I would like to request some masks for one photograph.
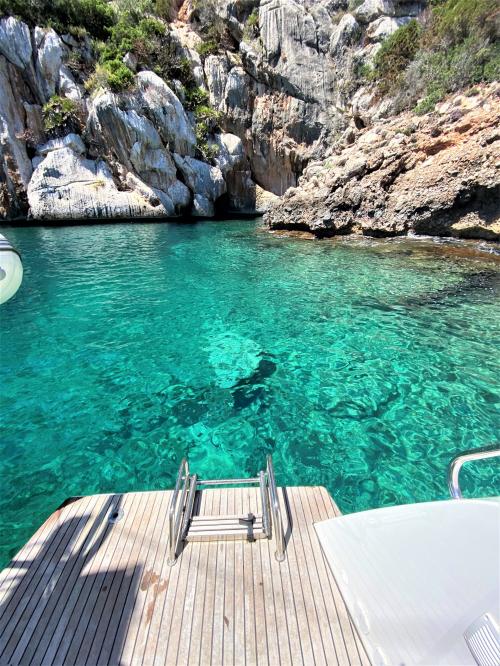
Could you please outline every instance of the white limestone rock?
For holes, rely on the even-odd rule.
[[[394,18],[385,16],[380,18],[369,24],[366,30],[366,34],[369,39],[373,41],[382,41],[386,39],[400,27],[408,23],[411,19],[411,17],[406,17]]]
[[[347,13],[342,18],[331,35],[330,44],[330,54],[334,57],[343,49],[353,43],[361,33],[361,29],[358,23],[352,14]]]
[[[42,145],[37,147],[37,153],[42,156],[45,156],[49,153],[55,150],[59,150],[62,148],[70,148],[76,155],[84,155],[86,151],[85,145],[82,139],[78,134],[71,133],[61,138],[53,139]]]
[[[211,142],[218,147],[218,153],[214,161],[224,176],[233,170],[245,164],[245,157],[243,145],[241,139],[236,135],[228,133],[223,133],[219,134],[215,134]]]
[[[27,102],[23,102],[23,106],[25,113],[25,121],[26,127],[31,139],[35,145],[42,144],[46,139],[43,121],[42,108],[39,104],[31,104]]]
[[[161,137],[171,151],[183,155],[194,155],[196,143],[196,138],[193,128],[181,103],[177,96],[161,78],[151,71],[142,71],[137,76],[138,94],[145,113],[155,124]]]
[[[221,170],[204,162],[188,156],[183,157],[174,153],[174,159],[178,169],[182,172],[184,181],[192,192],[194,196],[199,195],[214,203],[226,190],[226,184]]]
[[[362,4],[353,11],[353,13],[358,22],[363,23],[371,23],[383,15],[388,16],[394,16],[395,12],[395,9],[393,0],[365,0]]]
[[[280,197],[264,189],[258,185],[255,185],[255,212],[260,213],[266,213],[273,205],[277,205],[280,199]]]
[[[0,55],[0,167],[4,172],[7,183],[7,187],[12,196],[13,200],[17,198],[16,191],[17,184],[27,187],[32,171],[31,162],[27,154],[25,141],[23,137],[25,129],[24,123],[25,109],[16,89],[12,86],[9,74],[9,65],[4,57]]]
[[[123,104],[123,99],[113,93],[101,91],[92,101],[87,125],[89,133],[96,142],[111,148],[120,162],[130,170],[132,148],[138,143],[143,155],[146,150],[154,150],[164,147],[159,134],[149,119],[140,114],[140,109],[136,110],[135,100],[131,98],[128,104]],[[134,158],[136,162],[139,157],[139,146],[134,148]]]
[[[54,95],[59,83],[59,74],[63,59],[64,49],[63,43],[53,29],[43,30],[37,27],[35,30],[36,39],[38,46],[36,65],[36,71],[39,78],[41,88],[47,100]]]
[[[31,216],[37,219],[54,220],[100,218],[154,217],[165,216],[167,212],[162,204],[152,205],[148,199],[137,191],[119,191],[115,184],[108,166],[105,162],[86,159],[77,154],[70,148],[63,148],[49,153],[34,171],[27,190]]]
[[[226,56],[214,55],[210,55],[205,59],[204,68],[209,94],[210,102],[216,109],[221,109],[224,100],[228,74],[229,70],[229,64]]]
[[[262,57],[270,69],[268,74],[274,77],[281,90],[291,94],[319,102],[323,102],[330,96],[334,83],[332,68],[319,46],[319,28],[312,13],[305,11],[302,4],[294,0],[264,0],[260,4],[259,13],[260,39],[262,43]]]
[[[13,17],[7,17],[0,20],[0,52],[7,60],[21,69],[25,69],[27,65],[31,62],[32,50],[30,32],[28,26],[24,23]]]
[[[129,52],[127,52],[123,58],[123,62],[132,72],[136,72],[138,64],[138,62],[137,58],[133,53]]]
[[[195,194],[193,200],[193,204],[191,210],[191,214],[195,217],[213,217],[215,213],[214,203],[204,196],[200,194]]]
[[[61,95],[69,98],[75,101],[80,101],[83,97],[83,90],[75,81],[71,72],[71,71],[67,65],[61,65],[59,72],[59,83],[58,88]]]
[[[159,132],[151,120],[143,114],[152,108],[145,107],[136,96],[131,96],[127,99],[110,93],[102,92],[93,100],[88,122],[89,135],[100,145],[109,150],[111,148],[118,161],[130,172],[136,175],[146,185],[154,190],[162,202],[169,215],[179,214],[190,202],[189,190],[177,180],[177,171],[169,150],[164,144]],[[179,146],[185,147],[185,141],[179,140]]]

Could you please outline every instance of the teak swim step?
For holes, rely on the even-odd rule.
[[[264,528],[266,503],[262,499],[261,475],[230,487],[194,480],[188,471],[188,485],[181,503],[186,474],[183,466],[177,497],[174,490],[91,496],[71,500],[50,516],[0,575],[0,665],[17,666],[30,664],[60,666],[208,665],[319,664],[366,665],[370,663],[348,613],[317,536],[313,523],[340,515],[328,491],[320,487],[277,487],[275,499],[281,511],[283,544],[279,543],[273,512],[269,506],[272,533]],[[181,515],[187,531],[177,545],[175,566],[170,566],[169,521],[172,505],[174,519]],[[272,464],[265,469],[264,498],[274,498]],[[189,488],[194,494],[192,507],[185,511]],[[280,563],[274,555],[282,548],[286,557]],[[252,536],[247,523],[239,525],[254,516]]]

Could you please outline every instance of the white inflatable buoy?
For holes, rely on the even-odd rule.
[[[2,304],[14,296],[22,283],[23,273],[23,268],[20,255],[4,236],[0,234],[0,304]]]

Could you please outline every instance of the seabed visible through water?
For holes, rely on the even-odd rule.
[[[209,478],[253,475],[272,452],[279,484],[325,485],[344,512],[446,497],[446,465],[459,450],[493,443],[498,437],[498,350],[500,346],[500,258],[493,245],[436,241],[431,239],[355,240],[344,238],[314,242],[262,232],[254,221],[203,222],[197,225],[124,223],[86,226],[9,228],[4,231],[23,256],[24,282],[16,297],[1,308],[0,325],[2,350],[0,472],[0,565],[4,565],[48,514],[69,496],[103,492],[170,488],[182,456],[187,455],[196,473]],[[466,491],[478,497],[496,483],[492,464],[485,463],[463,477]]]

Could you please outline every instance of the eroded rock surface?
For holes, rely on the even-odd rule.
[[[0,217],[11,218],[30,216],[36,219],[142,216],[214,215],[216,202],[226,193],[230,207],[252,209],[252,196],[243,192],[255,190],[241,139],[233,135],[211,132],[210,141],[220,149],[219,158],[211,157],[209,163],[197,158],[201,155],[195,133],[195,117],[186,111],[180,98],[168,84],[155,73],[144,69],[136,73],[134,85],[130,91],[117,94],[101,89],[89,97],[80,78],[77,83],[68,63],[73,52],[91,68],[96,58],[88,44],[69,35],[59,36],[52,28],[29,27],[15,18],[0,19],[0,81],[2,92],[0,103]],[[173,25],[170,34],[180,51],[191,63],[195,80],[204,88],[205,82],[201,60],[194,48],[200,40],[190,28]],[[55,95],[73,100],[75,117],[70,126],[45,131],[42,106]],[[185,92],[179,81],[176,88],[183,99]],[[131,69],[138,69],[136,61]]]
[[[422,117],[405,114],[362,131],[353,145],[339,149],[325,160],[309,164],[300,180],[297,188],[290,189],[266,214],[265,219],[270,229],[287,229],[308,230],[320,236],[353,233],[380,236],[400,235],[409,233],[492,239],[500,239],[499,207],[500,193],[500,131],[500,101],[496,85],[484,88],[475,98],[458,97],[437,107],[437,113]]]
[[[57,34],[52,28],[31,27],[14,18],[0,19],[0,217],[105,217],[122,216],[128,208],[136,216],[212,216],[218,211],[266,212],[269,227],[310,230],[319,235],[351,232],[380,235],[430,233],[493,238],[499,234],[492,202],[498,193],[497,140],[493,124],[499,119],[496,87],[483,87],[480,95],[445,102],[433,116],[394,116],[397,103],[389,97],[380,97],[369,82],[362,83],[355,72],[373,60],[385,39],[426,9],[427,0],[366,0],[354,3],[343,0],[219,0],[209,6],[189,0],[176,0],[165,28],[171,54],[190,70],[189,84],[180,73],[167,82],[144,67],[138,54],[128,52],[122,60],[134,75],[134,87],[118,95],[101,89],[88,94],[84,77],[70,65],[77,59],[91,73],[96,57],[89,39]],[[42,106],[55,94],[73,101],[78,121],[56,132],[44,127]],[[225,26],[226,38],[217,45],[217,54],[203,55],[203,21]],[[200,121],[192,97],[207,95],[215,120]],[[101,188],[90,184],[103,181]]]
[[[120,191],[115,184],[108,166],[104,161],[86,159],[68,147],[50,152],[34,171],[28,187],[28,196],[32,215],[39,220],[102,218],[156,217],[165,216],[167,212],[159,200],[155,200],[136,189],[131,191]]]

